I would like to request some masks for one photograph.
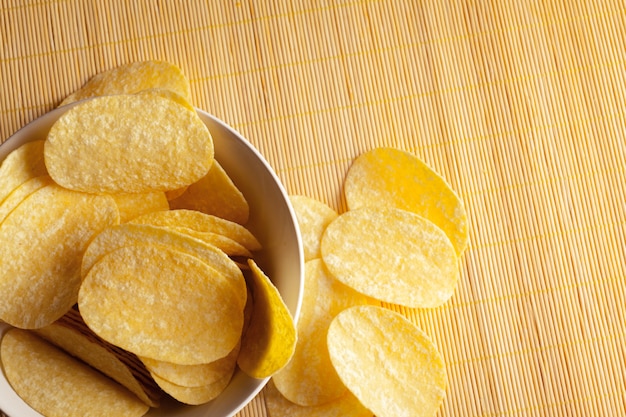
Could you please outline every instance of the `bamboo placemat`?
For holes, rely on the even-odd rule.
[[[461,263],[461,281],[453,300],[433,311],[398,309],[432,336],[445,358],[450,386],[440,416],[566,415],[571,416],[613,416],[626,414],[625,295],[626,265],[626,139],[626,6],[621,1],[379,1],[221,2],[203,1],[3,0],[0,10],[0,140],[5,141],[16,129],[52,108],[95,73],[133,60],[162,59],[178,64],[191,79],[195,104],[233,125],[265,155],[291,194],[307,194],[342,210],[341,182],[354,156],[376,146],[395,146],[415,153],[446,177],[468,206],[471,243]],[[266,416],[262,393],[239,415],[255,417]]]

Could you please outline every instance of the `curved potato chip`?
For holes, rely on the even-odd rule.
[[[372,300],[334,279],[328,275],[321,260],[317,259],[305,262],[305,277],[302,306],[297,326],[298,338],[294,354],[286,366],[273,376],[276,387],[290,402],[305,406],[317,406],[334,400],[345,394],[346,388],[331,363],[326,342],[328,327],[335,316],[346,308],[357,305],[370,304]]]
[[[16,327],[27,328],[36,328],[48,325],[63,315],[75,304],[81,280],[80,273],[80,259],[91,238],[105,228],[120,221],[117,207],[110,196],[84,194],[67,190],[55,184],[45,186],[34,192],[13,210],[0,225],[0,299],[6,300],[0,304],[0,319]]]
[[[36,191],[45,186],[53,184],[52,179],[47,175],[42,175],[44,176],[35,177],[28,180],[21,184],[10,193],[0,204],[0,225],[6,217],[25,199]]]
[[[253,310],[249,324],[241,339],[241,348],[237,362],[242,371],[254,378],[264,378],[273,375],[289,361],[294,351],[297,337],[295,325],[289,311],[275,286],[253,260],[249,258],[248,263],[251,270],[251,290],[253,298]]]
[[[162,378],[157,375],[153,375],[155,381],[161,388],[165,392],[180,402],[191,405],[200,405],[208,402],[220,395],[228,385],[232,377],[235,368],[231,372],[209,385],[197,387],[187,387],[174,384]]]
[[[151,192],[136,194],[137,193],[129,194],[110,194],[117,204],[120,215],[120,223],[124,223],[129,221],[138,216],[155,211],[169,210],[169,204],[164,192],[160,191]]]
[[[325,204],[310,197],[298,195],[289,197],[296,215],[298,224],[302,237],[304,257],[306,262],[307,261],[320,257],[320,242],[324,231],[328,224],[338,216],[337,212]]]
[[[244,224],[248,221],[249,213],[249,206],[244,196],[218,162],[214,161],[213,165],[207,174],[196,182],[188,186],[184,193],[175,199],[170,200],[170,205],[172,209],[187,209],[194,210],[219,217],[240,224]]]
[[[212,136],[197,114],[169,99],[150,95],[119,95],[98,97],[72,107],[59,118],[50,129],[44,148],[45,163],[50,176],[59,184],[73,190],[97,193],[139,193],[175,189],[195,182],[208,172],[213,162],[214,153]]]
[[[330,273],[338,280],[362,293],[382,301],[398,304],[408,307],[425,308],[436,307],[444,303],[453,295],[459,275],[456,252],[445,233],[431,222],[413,213],[397,209],[385,209],[361,208],[343,213],[326,228],[321,244],[322,258]]]
[[[372,412],[365,408],[353,394],[347,392],[339,398],[322,405],[314,406],[303,406],[293,403],[284,397],[277,388],[271,379],[266,386],[264,393],[265,402],[269,417],[373,417]]]
[[[227,375],[232,374],[235,367],[241,344],[239,342],[232,351],[224,357],[210,363],[194,365],[181,365],[168,362],[160,361],[149,358],[140,358],[151,374],[171,383],[183,387],[199,387],[209,385],[221,379]]]
[[[106,95],[131,94],[154,88],[170,90],[183,98],[186,102],[191,103],[190,82],[178,66],[167,62],[155,60],[135,62],[120,66],[97,74],[90,79],[79,89],[64,99],[60,105],[64,105],[87,98]]]
[[[337,315],[329,327],[328,336],[328,348],[332,362],[342,380],[361,403],[379,417],[430,417],[436,414],[444,397],[447,384],[443,359],[427,335],[417,327],[401,315],[381,307],[369,306],[351,307]]]
[[[173,230],[177,232],[197,239],[203,241],[208,244],[217,247],[229,256],[234,256],[253,257],[252,253],[249,250],[239,243],[227,236],[216,233],[208,232],[201,232],[184,227],[173,227],[163,226],[164,228]]]
[[[433,222],[447,234],[453,244],[458,255],[462,254],[468,243],[468,232],[467,215],[461,200],[444,179],[413,154],[393,148],[376,148],[358,156],[349,169],[344,182],[344,191],[349,210],[364,207],[386,208],[393,207],[413,212]]]
[[[38,141],[28,142],[13,150],[1,163],[0,168],[0,203],[15,189],[23,183],[32,178],[48,174],[44,161],[44,156],[43,152],[45,140],[36,140]]]
[[[237,264],[219,249],[204,242],[173,230],[148,225],[127,223],[105,229],[94,238],[85,251],[82,259],[81,276],[85,277],[93,266],[105,255],[124,246],[141,245],[151,245],[168,247],[196,257],[202,261],[214,271],[226,277],[240,301],[242,308],[246,302],[247,289],[245,279]]]
[[[123,247],[107,254],[91,268],[80,288],[78,300],[79,309],[86,324],[98,335],[105,340],[139,356],[180,364],[197,364],[211,362],[227,355],[239,342],[243,324],[243,311],[240,300],[229,279],[218,273],[196,257],[171,248],[139,245]]]
[[[89,329],[83,321],[78,311],[71,308],[68,313],[52,324],[36,330],[35,333],[72,356],[76,357],[121,384],[149,406],[154,407],[159,407],[160,390],[151,378],[149,373],[142,365],[137,357],[102,340]]]
[[[208,232],[220,234],[228,237],[241,244],[251,251],[256,251],[261,249],[261,245],[254,235],[247,229],[243,226],[237,223],[211,215],[193,210],[180,209],[150,213],[131,220],[134,223],[149,224],[157,226],[172,226],[177,228],[182,227],[188,228],[200,232]]]
[[[40,413],[49,417],[117,416],[122,417],[138,417],[144,415],[150,408],[122,386],[85,364],[62,351],[30,332],[18,329],[12,329],[5,334],[1,341],[0,352],[4,372],[13,389],[27,404]]]
[[[191,111],[195,111],[195,108],[191,105],[189,100],[185,98],[178,93],[174,91],[163,88],[156,87],[145,90],[140,91],[136,94],[140,94],[154,95],[169,99],[174,101],[182,105]]]

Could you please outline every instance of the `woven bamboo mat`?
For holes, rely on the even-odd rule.
[[[341,182],[352,159],[363,151],[383,144],[413,151],[446,177],[466,203],[470,220],[470,246],[461,264],[461,281],[455,297],[442,308],[430,311],[398,309],[431,335],[446,359],[449,388],[440,416],[499,416],[506,415],[605,416],[626,415],[625,289],[626,249],[626,6],[621,1],[357,1],[211,2],[203,1],[3,0],[0,9],[0,139],[4,141],[18,128],[51,108],[95,73],[130,61],[156,58],[178,63],[191,80],[195,105],[217,115],[243,133],[269,160],[290,193],[311,195],[342,211]],[[262,393],[239,415],[250,417],[266,416]]]

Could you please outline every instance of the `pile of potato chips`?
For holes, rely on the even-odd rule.
[[[253,259],[261,244],[245,226],[251,209],[243,195],[214,158],[213,138],[190,104],[189,82],[175,65],[150,61],[131,64],[97,75],[62,103],[91,98],[74,104],[52,126],[47,136],[16,148],[0,165],[0,303],[0,320],[14,326],[3,337],[0,348],[3,369],[12,388],[32,407],[46,416],[100,415],[140,416],[159,404],[164,393],[185,404],[203,404],[217,397],[228,385],[237,367],[254,378],[267,378],[286,365],[296,348],[296,326],[277,289]]]
[[[428,336],[403,316],[383,307],[394,304],[410,308],[434,308],[442,305],[453,295],[459,278],[458,261],[468,243],[466,214],[461,201],[442,178],[414,155],[397,149],[377,148],[364,153],[355,159],[345,178],[344,189],[348,210],[341,215],[322,202],[305,196],[290,196],[302,234],[306,264],[303,302],[297,327],[298,339],[295,352],[290,362],[273,376],[265,394],[270,417],[317,416],[399,417],[432,416],[437,413],[445,394],[447,383],[443,359]]]

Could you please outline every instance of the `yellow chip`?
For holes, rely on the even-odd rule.
[[[94,238],[85,251],[82,259],[81,274],[84,278],[94,265],[107,254],[122,247],[134,245],[150,245],[168,247],[198,258],[215,272],[225,277],[233,288],[242,308],[245,306],[247,292],[245,280],[240,269],[224,252],[213,246],[184,234],[179,233],[174,230],[139,224],[127,223],[112,227],[106,228]]]
[[[62,186],[74,190],[98,193],[139,193],[171,190],[191,184],[206,175],[213,162],[213,143],[211,134],[198,115],[172,100],[152,95],[119,95],[99,97],[76,105],[63,114],[51,127],[44,148],[45,163],[51,177]]]
[[[240,348],[239,342],[232,351],[225,357],[207,364],[189,365],[182,365],[146,358],[140,358],[151,374],[180,387],[198,387],[210,385],[223,378],[227,375],[231,375],[235,367]]]
[[[172,209],[187,209],[194,210],[209,214],[244,225],[248,221],[249,213],[249,206],[244,196],[221,166],[216,160],[207,174],[195,183],[190,185],[182,195],[169,201]]]
[[[0,204],[0,223],[25,199],[39,189],[44,187],[44,186],[53,184],[52,179],[47,175],[42,175],[44,176],[35,177],[28,180],[21,184],[10,193]]]
[[[339,398],[345,394],[346,388],[331,363],[326,344],[326,335],[331,321],[339,313],[350,306],[369,304],[372,300],[337,281],[327,274],[321,260],[317,259],[305,263],[305,278],[302,305],[297,325],[298,338],[294,355],[286,366],[273,376],[277,389],[290,401],[303,406],[314,406],[323,404]]]
[[[164,228],[173,230],[179,233],[184,234],[205,242],[210,245],[217,247],[229,256],[234,256],[253,257],[252,253],[242,245],[229,237],[220,234],[208,232],[201,232],[184,227],[172,227],[164,226]]]
[[[129,221],[138,216],[155,211],[169,210],[169,204],[164,192],[160,191],[137,194],[110,194],[117,204],[120,214],[120,223],[124,223]]]
[[[68,417],[101,416],[138,417],[143,415],[148,411],[149,407],[123,387],[82,362],[72,357],[30,332],[18,329],[12,329],[5,334],[1,341],[0,355],[4,372],[12,388],[27,404],[40,413],[49,417]]]
[[[373,417],[372,412],[366,409],[351,392],[346,392],[343,396],[337,399],[319,406],[302,406],[291,402],[280,393],[275,386],[271,379],[266,386],[264,393],[265,402],[269,417]]]
[[[263,378],[271,376],[285,366],[293,354],[297,340],[296,328],[288,309],[275,286],[253,260],[249,258],[248,263],[251,270],[251,289],[253,300],[253,309],[250,322],[241,340],[241,348],[237,362],[242,371],[254,378]]]
[[[187,387],[174,384],[158,376],[154,375],[154,379],[161,388],[165,392],[180,402],[191,405],[198,405],[206,403],[220,395],[228,385],[232,377],[233,372],[231,372],[211,384],[205,386],[195,387]]]
[[[430,417],[436,415],[444,397],[447,384],[443,359],[432,342],[426,334],[401,315],[381,307],[369,306],[351,307],[338,315],[331,324],[328,333],[328,348],[332,362],[342,380],[350,390],[362,403],[378,417]]]
[[[34,192],[13,210],[0,225],[0,298],[6,302],[0,303],[0,319],[14,326],[24,328],[37,328],[50,324],[64,314],[75,304],[81,280],[80,273],[80,259],[91,238],[105,228],[119,221],[118,211],[113,199],[107,196],[77,193],[55,185],[48,185]]]
[[[375,207],[382,208],[395,207],[416,213],[436,224],[447,234],[459,255],[464,251],[468,243],[468,232],[467,215],[461,200],[444,179],[413,154],[392,148],[376,148],[359,156],[350,167],[344,182],[344,191],[349,210],[364,207]]]
[[[431,222],[413,213],[397,209],[384,209],[362,208],[343,213],[327,227],[321,242],[321,250],[323,261],[332,275],[338,280],[362,293],[382,301],[398,304],[409,307],[424,308],[436,307],[444,303],[453,295],[459,276],[457,255],[450,241],[444,232]]]
[[[79,89],[62,101],[61,106],[80,100],[97,96],[137,93],[146,90],[156,88],[170,90],[183,98],[186,102],[192,103],[189,81],[180,68],[170,63],[161,61],[140,61],[121,66],[96,74]]]
[[[55,322],[40,329],[35,330],[36,334],[73,356],[78,358],[122,385],[151,407],[159,407],[160,391],[148,372],[136,356],[129,353],[100,339],[86,326],[77,310],[71,308],[68,313]]]
[[[328,224],[338,216],[337,212],[325,204],[312,198],[304,196],[290,196],[290,200],[294,209],[302,238],[305,262],[320,257],[320,242],[324,231]]]
[[[167,211],[150,213],[139,217],[132,220],[133,223],[148,224],[159,226],[185,227],[200,232],[208,232],[220,234],[229,237],[242,245],[251,251],[256,251],[261,249],[261,245],[254,235],[247,229],[240,224],[193,210],[178,209]]]
[[[192,111],[195,111],[195,109],[190,103],[190,102],[178,93],[164,88],[151,88],[149,89],[140,91],[136,94],[141,94],[154,95],[169,99],[174,101],[178,103]]]
[[[1,162],[0,169],[0,203],[15,189],[23,183],[32,178],[41,176],[47,174],[43,156],[44,140],[39,140],[26,143],[14,150]]]
[[[197,364],[211,362],[227,355],[239,342],[243,324],[243,311],[240,299],[229,279],[218,273],[197,257],[163,246],[136,245],[114,250],[103,257],[92,267],[81,285],[78,298],[78,306],[85,323],[101,338],[139,356],[180,364]]]

